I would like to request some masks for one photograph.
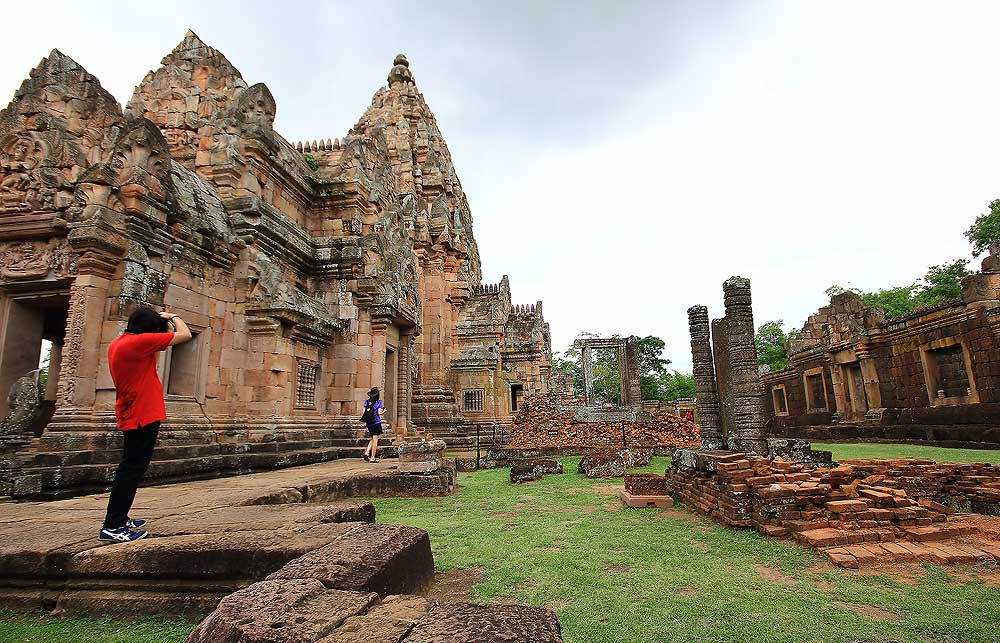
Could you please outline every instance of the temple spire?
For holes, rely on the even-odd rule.
[[[413,83],[414,79],[412,74],[409,69],[409,63],[405,55],[400,52],[395,58],[387,79],[390,87],[394,87],[398,83],[400,84]]]

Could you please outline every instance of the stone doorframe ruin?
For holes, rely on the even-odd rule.
[[[574,347],[581,350],[582,365],[584,385],[585,404],[589,406],[593,403],[593,373],[592,350],[597,349],[614,349],[616,353],[620,377],[620,398],[622,407],[641,407],[641,392],[637,349],[638,339],[634,336],[623,338],[582,338],[574,341]]]

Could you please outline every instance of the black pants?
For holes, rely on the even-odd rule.
[[[124,443],[123,457],[116,471],[110,496],[104,526],[106,528],[117,528],[125,526],[139,484],[148,468],[156,442],[160,423],[156,422],[133,430],[123,431]]]

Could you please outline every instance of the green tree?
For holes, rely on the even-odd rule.
[[[694,378],[692,373],[683,373],[675,370],[671,373],[666,373],[660,378],[663,392],[661,399],[665,401],[671,401],[684,398],[691,398],[695,397],[696,391]]]
[[[755,343],[759,364],[766,365],[773,371],[782,370],[787,367],[787,354],[786,343],[790,336],[783,331],[783,320],[774,320],[762,324],[758,329],[755,336]]]
[[[914,299],[917,308],[935,304],[961,297],[962,293],[961,280],[972,273],[968,270],[969,259],[957,259],[949,263],[931,266],[923,278],[923,282],[918,287]]]
[[[995,199],[989,205],[989,212],[979,215],[974,222],[964,233],[972,246],[973,255],[978,256],[987,251],[992,244],[1000,240],[1000,199]]]
[[[652,335],[637,339],[637,353],[642,399],[663,399],[664,387],[661,377],[667,373],[666,367],[671,361],[663,357],[666,342]],[[593,392],[595,401],[620,404],[620,386],[621,380],[616,356],[613,351],[595,350],[592,355],[593,373]],[[553,371],[573,373],[574,383],[578,390],[583,390],[582,357],[580,350],[572,345],[560,355],[553,358]],[[584,332],[580,334],[581,338],[599,337],[595,333]],[[621,337],[613,334],[613,338]]]
[[[923,278],[906,285],[899,286],[867,292],[835,285],[826,290],[826,294],[831,297],[841,293],[850,291],[858,294],[866,306],[882,310],[890,318],[899,317],[922,307],[934,305],[960,297],[962,293],[961,279],[972,273],[968,270],[969,261],[965,259],[957,259],[950,262],[929,267]]]

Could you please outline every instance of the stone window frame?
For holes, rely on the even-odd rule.
[[[953,406],[979,403],[980,400],[976,384],[970,355],[966,341],[963,337],[953,336],[925,343],[918,346],[925,385],[928,396],[930,406]],[[937,371],[931,360],[930,353],[937,349],[950,347],[955,345],[960,345],[962,349],[963,359],[969,384],[969,395],[937,398],[937,383],[932,374]]]
[[[802,380],[806,401],[807,413],[814,413],[829,412],[830,405],[829,402],[829,392],[827,388],[825,375],[823,366],[805,370],[802,374]],[[812,393],[809,384],[808,378],[818,374],[823,385],[824,403],[824,407],[813,407]]]
[[[317,390],[320,379],[320,364],[316,361],[305,359],[296,359],[295,380],[293,386],[293,408],[301,410],[318,410],[318,403]],[[311,392],[312,400],[311,404],[307,402],[303,402],[300,396],[300,383],[303,376],[303,368],[309,368],[311,367],[313,371],[312,378],[312,390]]]
[[[208,367],[210,332],[206,332],[208,328],[187,322],[188,327],[192,334],[192,339],[187,342],[173,346],[168,346],[160,355],[158,366],[165,402],[195,402],[199,404],[206,404],[206,384]],[[196,347],[196,353],[195,360],[197,365],[193,395],[182,395],[169,393],[170,377],[170,369],[175,348],[183,345],[192,345]]]
[[[771,387],[772,402],[775,416],[786,417],[790,415],[787,397],[787,390],[785,384],[778,384]],[[777,398],[775,394],[780,391],[785,403],[784,405],[785,409],[783,412],[779,410],[779,406],[777,403]]]
[[[482,413],[485,409],[485,389],[479,388],[472,388],[470,389],[464,389],[462,397],[463,406],[462,407],[464,412],[475,413]],[[470,392],[472,395],[472,405],[470,408]],[[478,401],[478,408],[475,407]]]

